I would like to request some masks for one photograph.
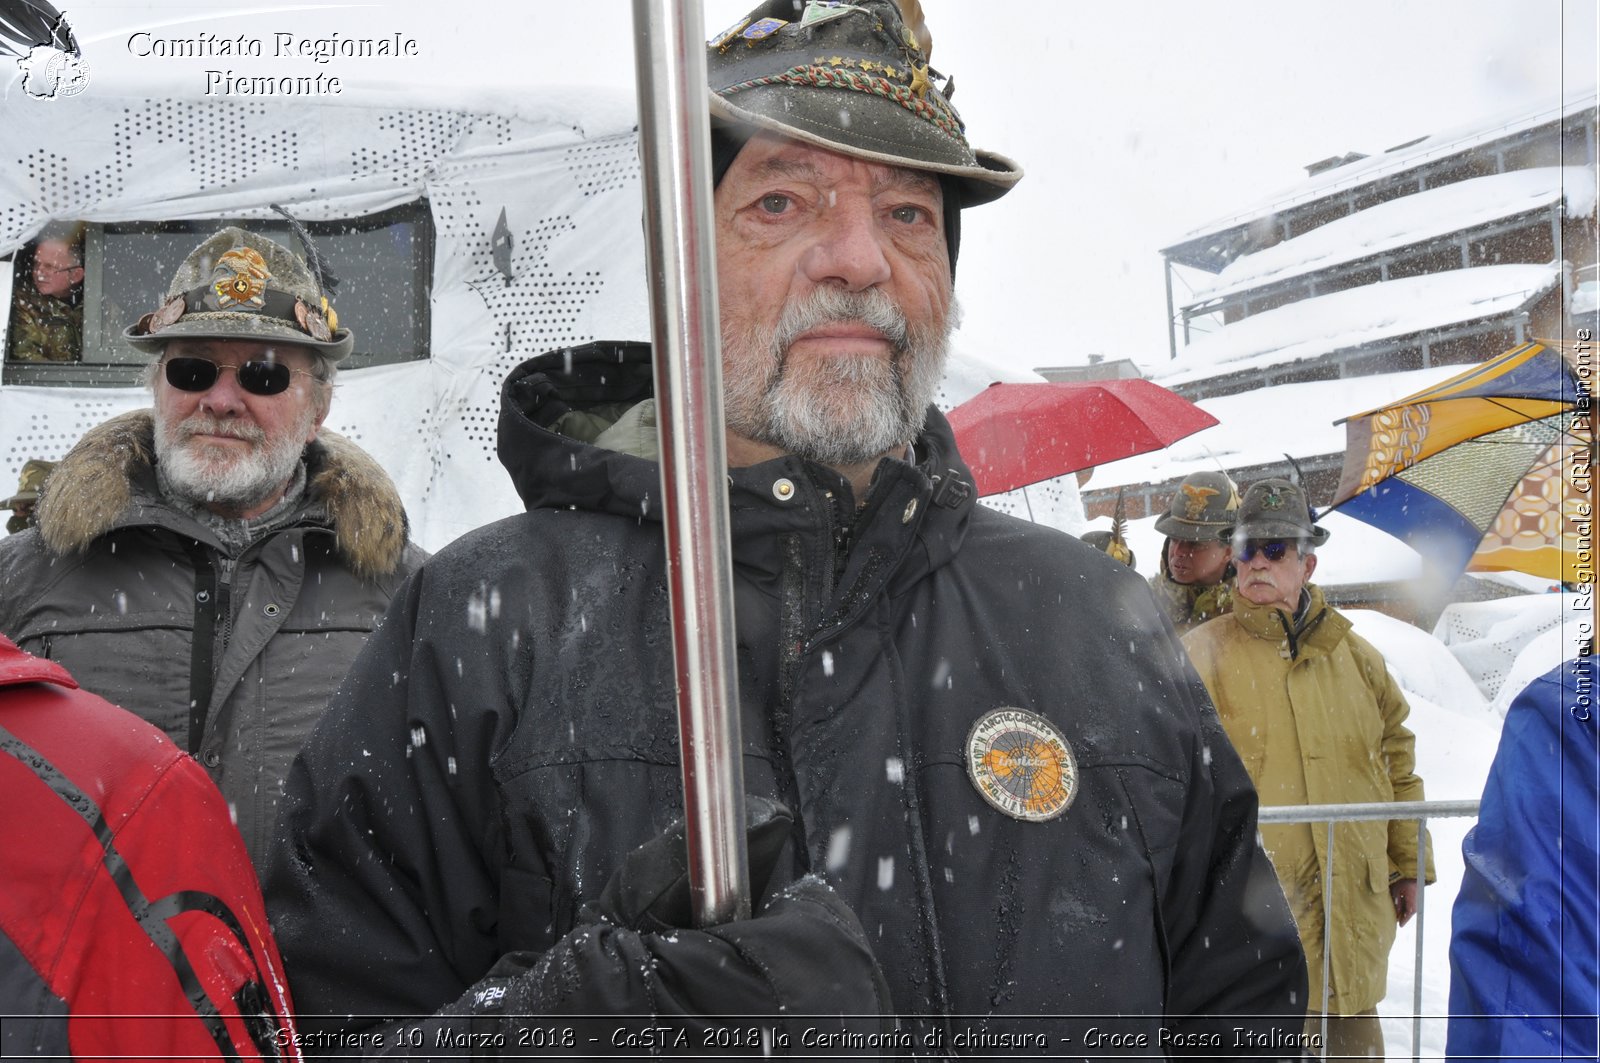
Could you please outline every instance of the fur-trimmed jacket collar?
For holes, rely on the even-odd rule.
[[[154,493],[154,427],[152,410],[139,410],[118,416],[88,431],[52,473],[39,505],[38,529],[48,549],[55,555],[82,553],[101,535],[138,517],[132,512],[144,492]],[[307,498],[324,512],[342,558],[359,579],[390,576],[399,567],[406,549],[408,526],[403,504],[391,480],[375,460],[342,435],[323,429],[307,450]]]

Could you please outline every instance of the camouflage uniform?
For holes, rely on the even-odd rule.
[[[82,357],[82,309],[60,298],[41,294],[24,283],[13,299],[13,305],[8,358],[14,361],[76,362]]]
[[[1222,532],[1232,524],[1239,502],[1236,485],[1226,474],[1219,472],[1199,472],[1186,477],[1170,501],[1168,511],[1156,520],[1155,529],[1167,537],[1162,546],[1158,574],[1148,580],[1158,602],[1181,635],[1205,622],[1232,611],[1234,568],[1231,561],[1215,584],[1181,583],[1172,578],[1168,564],[1169,549],[1174,539],[1196,542],[1220,542]]]
[[[1165,549],[1163,552],[1160,574],[1151,578],[1149,582],[1161,607],[1181,635],[1215,617],[1230,613],[1233,608],[1232,574],[1225,577],[1223,582],[1210,585],[1182,584],[1170,578],[1166,565]]]
[[[57,463],[40,459],[30,459],[24,464],[19,480],[18,492],[0,503],[0,509],[14,510],[13,516],[7,521],[6,529],[9,534],[14,534],[37,524],[37,511],[36,506],[46,479]]]

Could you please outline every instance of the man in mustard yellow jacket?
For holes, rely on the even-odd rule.
[[[1415,773],[1414,736],[1404,725],[1409,707],[1376,648],[1353,632],[1350,620],[1326,603],[1321,589],[1310,583],[1327,530],[1316,525],[1301,488],[1285,480],[1269,479],[1248,488],[1231,535],[1237,572],[1233,613],[1200,625],[1182,639],[1265,806],[1423,800],[1423,781]],[[1310,981],[1307,1034],[1320,1034],[1324,1010],[1328,1014],[1328,1055],[1383,1056],[1383,1039],[1374,1006],[1385,996],[1387,957],[1397,929],[1415,913],[1419,887],[1417,829],[1414,820],[1338,822],[1330,856],[1325,824],[1263,825],[1262,837],[1295,916],[1306,954]],[[1331,934],[1325,925],[1324,884],[1332,863]],[[1333,941],[1324,996],[1324,943]],[[1425,858],[1425,881],[1433,881],[1432,856]]]

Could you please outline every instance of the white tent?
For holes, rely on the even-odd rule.
[[[638,164],[632,100],[622,93],[542,92],[535,102],[495,104],[484,95],[428,89],[397,98],[358,92],[323,98],[196,99],[97,92],[42,102],[16,92],[0,102],[0,120],[10,150],[0,155],[0,255],[14,254],[53,220],[102,224],[276,218],[266,204],[280,204],[307,223],[340,221],[418,203],[432,224],[431,275],[422,282],[428,318],[424,358],[343,371],[328,426],[354,439],[383,463],[401,488],[418,542],[434,550],[465,531],[517,511],[521,505],[494,456],[499,386],[508,371],[527,357],[596,339],[648,339]],[[141,387],[37,386],[9,368],[0,372],[0,484],[12,483],[28,457],[60,458],[86,429],[119,412],[149,404]],[[1068,477],[993,504],[1074,531],[1084,524],[1075,484]],[[994,380],[1028,376],[956,353],[941,402],[956,403]],[[387,305],[384,293],[341,291],[342,321],[360,336],[365,318],[413,312],[413,304]],[[496,267],[491,247],[502,212],[512,244],[508,271]],[[163,288],[177,261],[149,264]]]

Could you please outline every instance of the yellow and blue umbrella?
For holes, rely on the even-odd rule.
[[[1593,428],[1590,395],[1558,348],[1535,342],[1519,346],[1439,384],[1382,407],[1347,418],[1347,449],[1340,484],[1332,508],[1402,538],[1442,571],[1510,569],[1561,581],[1594,580],[1591,548]]]

